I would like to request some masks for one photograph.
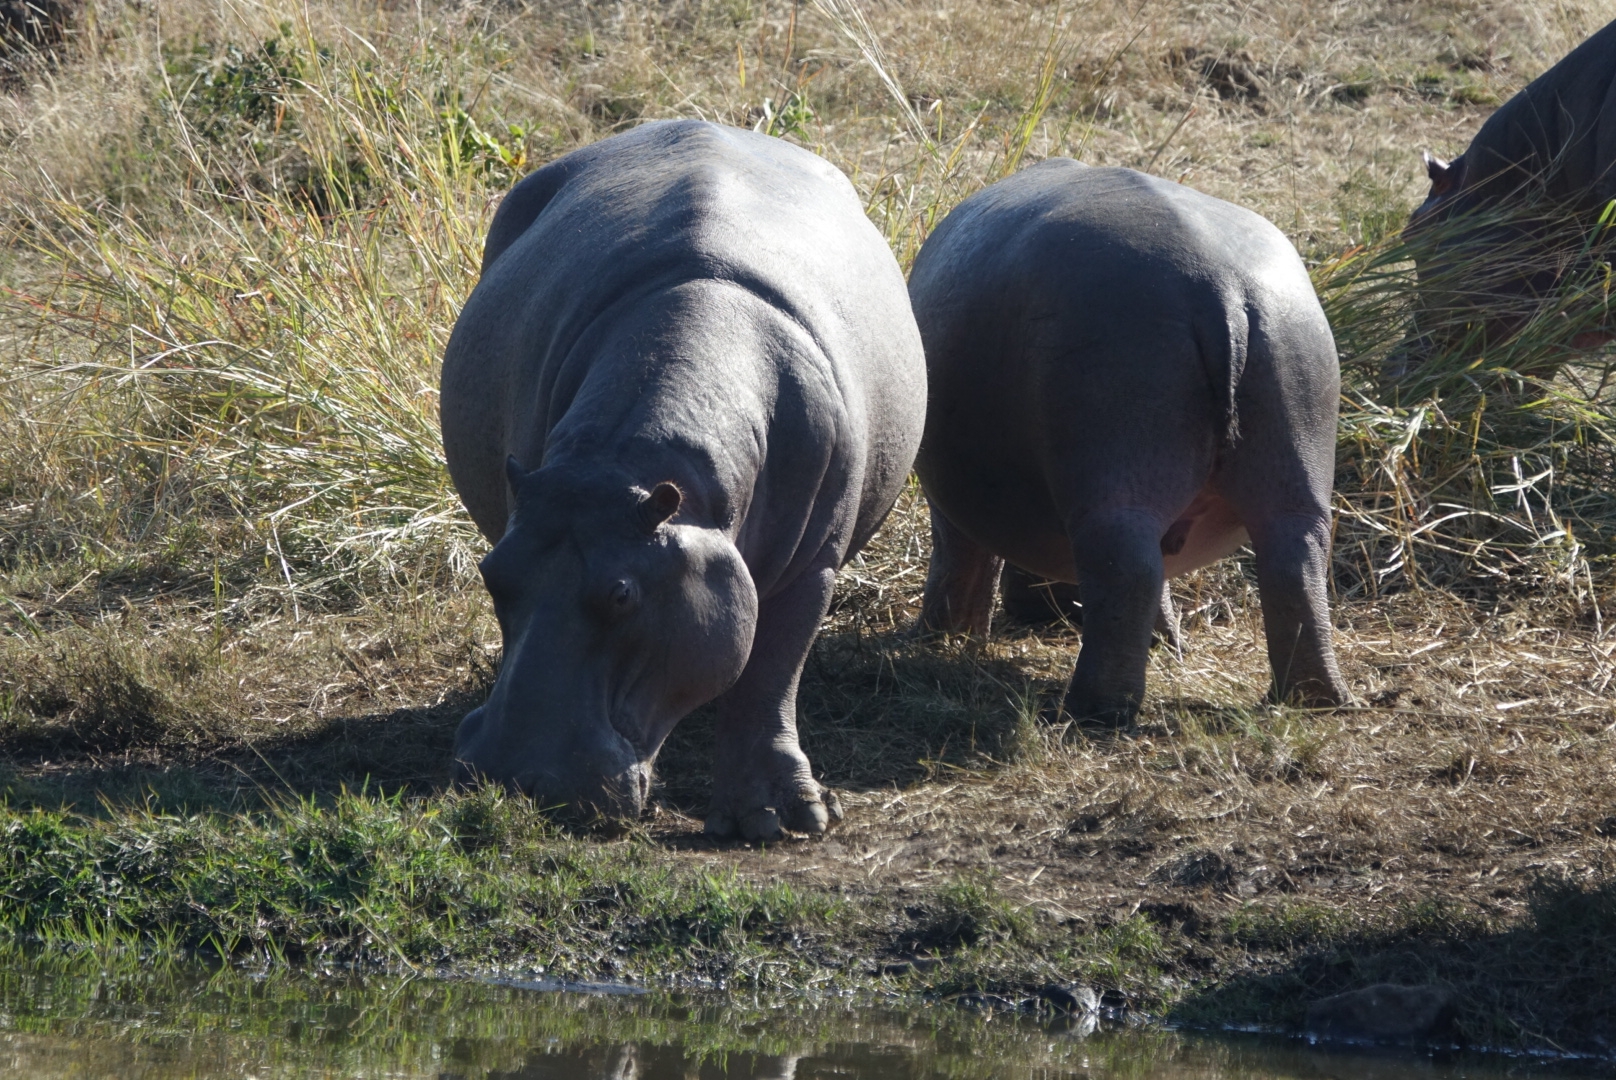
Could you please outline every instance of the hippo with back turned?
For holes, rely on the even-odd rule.
[[[770,839],[783,829],[821,833],[840,811],[816,781],[798,742],[794,707],[799,674],[830,600],[835,571],[872,536],[904,485],[923,425],[925,365],[899,267],[845,178],[820,157],[775,138],[703,122],[653,122],[567,155],[521,181],[498,208],[485,246],[482,277],[465,305],[444,354],[441,418],[449,470],[468,511],[494,546],[481,566],[504,636],[504,662],[487,702],[463,719],[454,747],[462,778],[496,780],[545,801],[630,816],[644,808],[656,753],[675,722],[700,704],[718,698],[711,833]]]
[[[1422,322],[1443,323],[1436,331],[1463,334],[1471,322],[1481,330],[1480,344],[1495,343],[1517,331],[1584,254],[1601,211],[1616,195],[1616,21],[1599,30],[1489,116],[1464,152],[1449,162],[1425,154],[1431,186],[1426,200],[1414,210],[1403,235],[1413,243],[1422,295]],[[1389,373],[1400,376],[1417,357],[1397,356]]]
[[[1255,551],[1275,699],[1334,705],[1349,697],[1334,658],[1326,593],[1340,374],[1332,335],[1300,258],[1281,232],[1258,215],[1178,184],[1124,169],[1051,158],[964,200],[924,243],[910,277],[910,291],[926,352],[931,401],[917,468],[932,508],[933,551],[921,616],[922,629],[983,634],[990,628],[994,587],[1004,559],[1040,577],[1080,585],[1084,637],[1064,709],[1074,719],[1110,725],[1130,724],[1141,704],[1152,629],[1169,605],[1163,580],[1218,561],[1249,540]]]

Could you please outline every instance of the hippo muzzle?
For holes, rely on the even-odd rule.
[[[649,794],[652,768],[604,716],[595,721],[581,717],[558,734],[553,723],[523,724],[508,713],[496,716],[487,704],[466,715],[457,731],[454,754],[456,786],[471,786],[481,783],[497,783],[546,807],[565,805],[584,815],[632,819],[642,814]],[[515,726],[526,727],[525,738],[510,729]]]

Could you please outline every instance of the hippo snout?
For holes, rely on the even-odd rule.
[[[563,740],[571,746],[560,753],[547,752],[550,742],[533,736],[514,749],[498,734],[499,721],[490,717],[486,705],[466,715],[456,735],[454,782],[457,787],[469,787],[484,783],[497,783],[514,793],[524,794],[546,809],[565,806],[588,816],[634,819],[643,812],[649,793],[651,769],[607,723],[605,732],[589,731],[589,737]]]

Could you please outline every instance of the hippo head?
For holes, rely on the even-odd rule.
[[[500,674],[486,703],[466,716],[456,734],[455,757],[461,782],[493,780],[550,805],[566,804],[587,813],[634,817],[644,808],[655,754],[677,720],[736,681],[750,653],[758,602],[748,569],[733,544],[718,530],[679,523],[682,491],[670,481],[639,486],[622,473],[555,465],[526,474],[512,459],[507,466],[515,507],[504,535],[480,565],[501,628],[505,652]]]
[[[1420,322],[1444,321],[1440,312],[1452,307],[1455,301],[1451,288],[1439,296],[1438,284],[1452,281],[1454,264],[1452,253],[1443,251],[1442,228],[1432,228],[1452,214],[1466,172],[1463,154],[1448,163],[1425,151],[1422,155],[1431,186],[1426,198],[1411,214],[1401,234],[1413,257],[1417,279],[1421,285],[1420,301],[1426,312]],[[1395,351],[1382,363],[1382,381],[1390,384],[1402,380],[1426,361],[1436,342],[1427,325],[1424,333],[1407,347]]]
[[[1552,292],[1559,270],[1539,263],[1541,222],[1511,202],[1499,199],[1499,190],[1512,191],[1494,177],[1483,183],[1463,154],[1447,163],[1425,152],[1424,161],[1431,185],[1426,198],[1412,213],[1401,235],[1413,260],[1418,287],[1415,323],[1419,332],[1406,348],[1389,355],[1381,374],[1392,383],[1414,372],[1434,355],[1460,348],[1466,358],[1510,337],[1529,319],[1540,297]]]
[[[1434,351],[1462,347],[1466,357],[1475,356],[1515,335],[1541,311],[1544,301],[1555,294],[1568,264],[1562,253],[1578,249],[1586,229],[1583,221],[1557,214],[1544,198],[1543,176],[1516,170],[1493,170],[1486,176],[1464,154],[1447,163],[1428,154],[1424,155],[1431,188],[1424,202],[1413,212],[1402,234],[1414,262],[1418,288],[1417,324],[1421,332],[1414,349],[1388,362],[1388,373],[1408,372]],[[1516,366],[1522,374],[1545,369]],[[1570,234],[1556,232],[1569,225]]]
[[[1452,209],[1459,192],[1463,189],[1466,168],[1464,154],[1460,155],[1450,162],[1444,161],[1424,151],[1423,158],[1431,186],[1426,198],[1412,213],[1404,232],[1405,237],[1413,237],[1424,227],[1446,216]]]

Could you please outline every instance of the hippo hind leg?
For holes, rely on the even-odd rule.
[[[1006,562],[1000,577],[1000,600],[1006,616],[1011,621],[1028,626],[1044,626],[1063,621],[1075,627],[1082,627],[1083,615],[1079,586],[1072,583],[1048,580]],[[1158,611],[1155,619],[1152,645],[1166,645],[1174,654],[1181,654],[1182,643],[1180,618],[1168,584],[1164,582]]]
[[[1340,705],[1351,699],[1334,657],[1327,591],[1330,545],[1330,524],[1327,512],[1312,514],[1288,513],[1248,521],[1256,562],[1260,598],[1273,680],[1269,699],[1317,707]]]
[[[835,569],[823,568],[806,572],[783,591],[761,603],[750,659],[737,682],[717,700],[713,796],[704,830],[711,835],[756,840],[774,840],[785,830],[813,834],[823,833],[842,816],[838,800],[815,780],[809,761],[799,746],[796,718],[796,699],[801,672],[832,595]]]
[[[932,549],[917,632],[921,634],[954,633],[987,636],[991,626],[995,586],[1004,561],[964,535],[932,504],[930,510]]]
[[[1120,727],[1132,724],[1143,700],[1152,630],[1163,613],[1164,581],[1160,542],[1163,530],[1157,514],[1132,508],[1086,514],[1080,526],[1072,531],[1072,543],[1084,604],[1083,641],[1064,705],[1065,713],[1081,723]]]

